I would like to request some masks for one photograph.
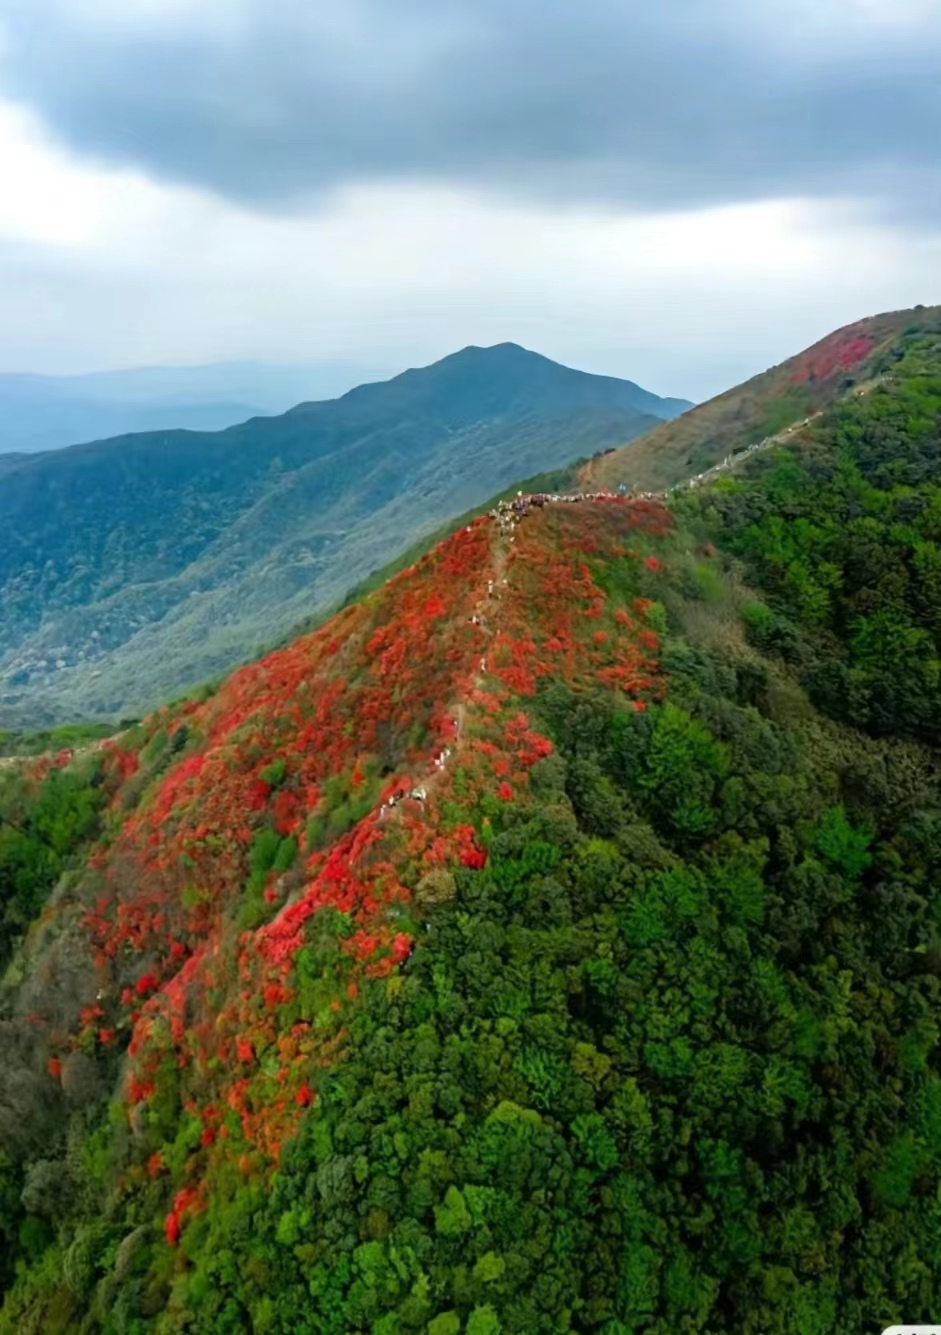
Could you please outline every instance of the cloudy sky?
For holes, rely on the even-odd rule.
[[[628,376],[661,393],[703,398],[783,358],[841,323],[884,309],[941,301],[941,0],[496,0],[55,0],[0,0],[0,370],[69,371],[234,359],[354,364],[384,373],[429,361],[463,345],[511,339],[586,369]]]

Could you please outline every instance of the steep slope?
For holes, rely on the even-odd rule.
[[[0,725],[33,727],[76,717],[115,717],[149,707],[173,691],[231,667],[311,613],[338,600],[347,588],[413,541],[512,481],[630,438],[652,425],[651,408],[667,414],[678,408],[630,384],[569,370],[509,344],[490,349],[468,349],[425,370],[408,372],[387,383],[361,387],[336,401],[303,405],[280,417],[256,420],[213,436],[179,432],[134,436],[34,458],[5,473],[0,500]]]
[[[235,674],[216,692],[158,713],[81,766],[97,766],[97,830],[85,859],[60,880],[7,975],[0,1035],[0,1213],[7,1294],[0,1331],[392,1333],[546,1335],[550,1332],[848,1333],[931,1319],[941,1297],[941,1065],[936,1014],[941,997],[939,720],[941,617],[941,324],[901,338],[891,381],[822,413],[792,442],[668,508],[656,501],[535,496],[476,520],[315,632]],[[24,823],[48,780],[38,773],[17,818]],[[914,678],[880,709],[894,674]]]
[[[864,387],[891,367],[893,355],[903,330],[931,327],[936,321],[939,307],[918,309],[882,314],[864,319],[835,332],[802,353],[686,413],[677,421],[648,433],[636,448],[620,449],[585,466],[583,485],[615,488],[622,484],[638,491],[657,491],[710,468],[730,452],[786,430],[848,393]]]

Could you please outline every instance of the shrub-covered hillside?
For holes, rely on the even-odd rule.
[[[717,464],[729,452],[786,431],[848,394],[875,383],[891,363],[904,336],[938,327],[941,307],[923,307],[871,316],[836,331],[803,352],[700,405],[673,422],[666,423],[645,434],[637,444],[611,451],[583,466],[586,485],[612,487],[625,483],[637,490],[662,488]]]
[[[791,662],[815,703],[833,717],[875,733],[941,742],[941,357],[941,318],[934,330],[904,340],[886,357],[883,381],[867,394],[847,397],[784,448],[755,458],[746,471],[723,478],[691,507],[705,514],[710,533],[747,562],[748,576],[766,595],[745,611],[749,641]]]
[[[232,677],[215,693],[160,712],[94,755],[93,804],[7,973],[0,1030],[1,1331],[490,1335],[572,1331],[622,1335],[841,1335],[934,1318],[941,1295],[941,1080],[939,1074],[941,819],[933,669],[940,604],[923,575],[940,558],[934,529],[941,370],[932,332],[908,335],[882,389],[822,414],[787,451],[766,453],[669,511],[659,501],[602,498],[524,506],[522,517],[479,518],[323,627]],[[872,625],[892,627],[874,653]],[[864,561],[886,553],[880,580]]]

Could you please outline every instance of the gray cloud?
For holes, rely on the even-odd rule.
[[[480,184],[553,200],[678,207],[799,194],[868,196],[876,206],[924,216],[941,209],[941,20],[883,27],[864,20],[847,0],[820,0],[805,10],[773,0],[674,0],[660,7],[638,0],[347,0],[329,8],[302,0],[228,0],[228,4],[119,7],[111,0],[0,0],[4,88],[29,105],[72,149],[106,161],[134,164],[154,176],[194,184],[253,207],[282,211],[330,188],[365,179],[415,179]]]

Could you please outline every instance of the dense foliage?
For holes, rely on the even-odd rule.
[[[939,1295],[941,1086],[933,1060],[941,962],[931,887],[938,874],[938,792],[916,755],[904,795],[883,782],[879,750],[855,752],[818,729],[784,730],[755,707],[754,675],[685,654],[675,702],[642,717],[555,685],[540,702],[561,749],[532,773],[541,804],[506,817],[482,873],[458,872],[455,902],[437,909],[394,996],[375,994],[351,1031],[351,1057],[321,1084],[322,1116],[308,1120],[286,1158],[254,1252],[266,1278],[261,1300],[226,1257],[227,1219],[210,1222],[213,1329],[237,1329],[236,1313],[263,1314],[271,1329],[348,1330],[825,1332],[874,1329],[900,1315],[928,1320]]]
[[[903,338],[881,384],[817,418],[794,443],[681,503],[678,519],[656,501],[601,500],[536,508],[509,534],[481,517],[324,626],[231,678],[217,691],[156,714],[101,753],[99,833],[83,874],[63,877],[8,976],[0,1035],[0,1224],[6,1243],[0,1332],[481,1335],[599,1331],[599,1335],[843,1335],[936,1318],[941,1292],[941,900],[941,812],[933,690],[928,653],[892,660],[893,685],[861,648],[860,619],[891,613],[893,625],[932,636],[939,603],[916,574],[932,561],[940,397],[934,336],[922,328]],[[864,534],[886,547],[886,580],[867,583]],[[850,685],[865,731],[846,721]]]
[[[885,377],[868,394],[852,394],[791,445],[755,462],[743,476],[723,482],[711,492],[704,508],[721,541],[747,560],[749,576],[765,591],[766,601],[745,609],[749,638],[761,649],[781,654],[794,665],[816,704],[832,716],[880,735],[899,735],[941,742],[941,320],[937,332],[914,332],[900,344]]]
[[[63,755],[58,765],[40,761],[33,765],[0,768],[0,970],[7,962],[15,944],[37,916],[63,870],[69,865],[71,858],[97,833],[97,816],[103,801],[94,760],[62,769]]]

